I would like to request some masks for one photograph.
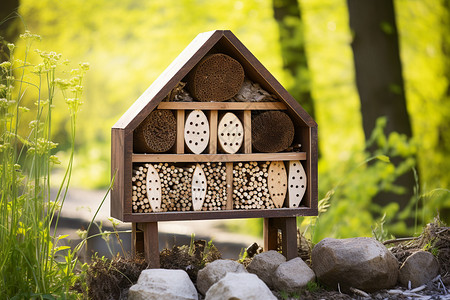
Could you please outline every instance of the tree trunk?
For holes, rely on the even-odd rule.
[[[290,94],[298,101],[311,117],[315,119],[315,113],[313,100],[311,96],[308,64],[304,44],[304,39],[301,12],[297,0],[272,0],[274,13],[274,17],[278,25],[281,48],[283,60],[283,67],[294,79],[295,85],[288,88]]]
[[[393,132],[397,132],[406,135],[409,139],[412,135],[411,125],[407,110],[402,73],[402,67],[400,59],[398,37],[393,0],[347,0],[348,5],[351,29],[354,34],[352,45],[353,50],[356,76],[356,82],[360,98],[364,133],[367,141],[369,139],[379,117],[386,117],[387,121],[384,134],[388,135]],[[381,205],[385,205],[391,202],[398,202],[401,211],[409,202],[413,194],[415,183],[413,172],[409,171],[399,177],[395,183],[405,188],[405,193],[401,195],[395,195],[391,193],[381,192],[372,201]],[[404,158],[399,157],[391,157],[391,161],[397,166],[402,162]],[[375,151],[375,144],[369,151]]]
[[[438,127],[438,140],[436,146],[436,151],[439,156],[439,161],[441,170],[440,177],[443,177],[441,183],[444,186],[449,186],[449,176],[442,174],[450,169],[450,163],[448,159],[448,155],[450,152],[450,108],[448,104],[450,100],[450,0],[443,0],[443,4],[442,31],[442,51],[444,58],[444,76],[447,81],[447,86],[446,91],[441,100],[441,121]],[[445,222],[450,222],[450,207],[441,207],[439,211],[441,219]]]
[[[6,46],[7,43],[14,43],[19,35],[20,31],[20,24],[19,19],[17,14],[19,6],[19,0],[7,0],[2,2],[2,6],[0,10],[0,62],[8,60],[9,56],[9,50]]]

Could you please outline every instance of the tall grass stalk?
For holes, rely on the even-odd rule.
[[[1,64],[0,101],[0,174],[1,178],[0,221],[0,294],[7,299],[17,299],[69,297],[71,287],[75,279],[73,273],[75,260],[72,251],[62,256],[63,250],[67,250],[69,246],[61,246],[61,242],[67,236],[57,236],[57,230],[61,209],[67,193],[71,178],[74,154],[76,120],[81,100],[83,76],[88,68],[88,64],[80,64],[79,68],[72,71],[72,78],[68,80],[56,79],[57,71],[61,66],[61,55],[53,52],[36,51],[40,63],[34,65],[29,62],[33,43],[41,39],[27,31],[20,36],[24,41],[24,53],[22,62],[14,57],[19,48],[9,43],[10,59]],[[70,156],[63,178],[58,184],[56,196],[52,198],[50,191],[51,186],[55,184],[51,179],[52,167],[60,162],[52,153],[57,146],[52,140],[52,121],[53,107],[57,105],[55,96],[58,89],[62,91],[63,96],[69,108],[71,141]],[[32,121],[25,125],[26,114],[34,114]],[[52,223],[55,229],[52,233]]]

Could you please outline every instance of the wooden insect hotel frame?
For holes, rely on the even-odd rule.
[[[111,215],[120,220],[133,223],[133,252],[144,252],[150,267],[159,268],[158,222],[167,221],[247,218],[264,218],[264,251],[276,249],[279,229],[282,234],[282,252],[289,259],[297,256],[296,216],[317,216],[317,124],[301,106],[235,36],[231,31],[218,30],[199,34],[145,92],[134,103],[112,128],[112,174],[115,178],[111,199]]]

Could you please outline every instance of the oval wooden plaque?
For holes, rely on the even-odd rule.
[[[158,172],[157,171],[150,163],[148,166],[148,170],[146,180],[146,184],[147,194],[150,205],[152,209],[152,211],[157,212],[161,211],[161,184]]]
[[[192,198],[193,208],[195,211],[199,211],[203,209],[202,208],[206,195],[207,187],[207,180],[204,172],[200,164],[197,164],[195,169],[194,172],[192,182]]]
[[[272,200],[277,208],[282,208],[286,195],[287,187],[287,176],[285,167],[283,161],[273,161],[269,167],[268,182],[269,192]]]
[[[241,122],[237,116],[231,112],[227,112],[220,121],[218,125],[218,137],[219,143],[224,152],[231,154],[233,154],[237,152],[241,146],[243,141],[244,133],[243,127]]]
[[[295,208],[299,207],[301,201],[305,193],[307,184],[305,171],[300,161],[289,161],[288,184],[288,190],[289,208]]]
[[[193,110],[188,116],[186,120],[184,134],[185,142],[189,149],[195,154],[200,154],[204,151],[207,146],[209,142],[209,123],[207,118],[205,114],[200,110]]]

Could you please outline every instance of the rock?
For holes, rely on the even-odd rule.
[[[307,283],[311,281],[315,280],[315,274],[303,260],[299,257],[293,259],[283,263],[279,265],[275,272],[273,280],[274,289],[275,288],[281,291],[294,292],[302,288],[306,287]]]
[[[417,251],[408,257],[405,261],[400,268],[399,273],[399,281],[403,286],[408,287],[408,282],[411,281],[411,287],[414,288],[422,285],[427,283],[431,280],[435,278],[439,273],[439,263],[435,257],[430,253],[426,251]]]
[[[129,289],[128,298],[130,300],[155,300],[160,299],[193,300],[198,300],[198,294],[194,285],[185,271],[181,270],[157,269],[148,269],[141,272],[138,282]]]
[[[265,252],[256,255],[247,267],[248,272],[256,274],[269,288],[273,288],[273,275],[280,264],[286,262],[286,258],[281,254],[273,250]]]
[[[226,276],[212,286],[206,293],[205,300],[221,300],[225,299],[242,300],[275,300],[277,299],[272,293],[265,283],[254,274],[244,273],[227,273]]]
[[[198,272],[197,281],[197,288],[204,296],[210,287],[221,279],[225,276],[227,272],[240,273],[247,272],[244,266],[236,261],[228,260],[216,260],[208,264],[202,269]]]
[[[336,289],[339,285],[341,290],[348,292],[350,287],[356,288],[367,292],[371,292],[392,287],[396,284],[398,276],[398,261],[388,250],[384,245],[372,238],[358,237],[359,238],[339,239],[326,238],[318,243],[312,250],[312,268],[319,280],[326,285],[332,288]]]

